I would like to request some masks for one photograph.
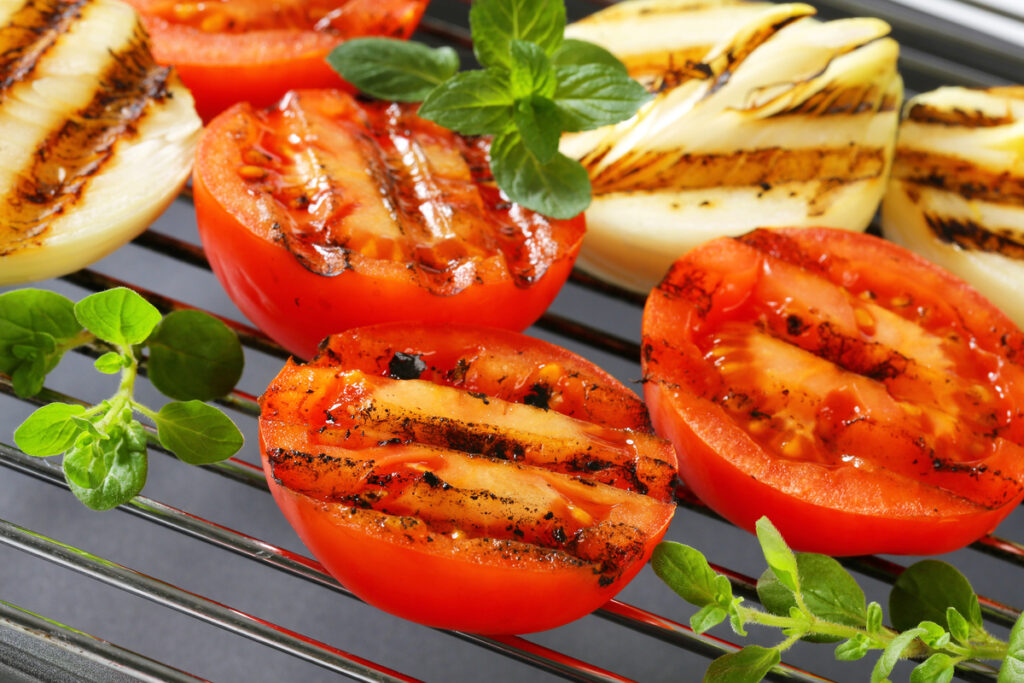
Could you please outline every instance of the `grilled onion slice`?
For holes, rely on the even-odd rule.
[[[189,94],[171,70],[157,65],[150,54],[148,40],[132,8],[113,0],[12,0],[0,3],[0,235],[0,285],[36,280],[68,273],[102,257],[137,235],[164,210],[186,181],[201,125]]]
[[[804,3],[779,5],[731,0],[641,0],[614,6],[568,27],[566,35],[600,44],[613,52],[656,97],[632,119],[609,128],[563,137],[562,151],[588,167],[595,198],[586,215],[589,229],[577,264],[598,276],[642,292],[658,282],[674,259],[695,245],[717,236],[741,234],[755,227],[820,226],[865,230],[883,193],[891,161],[903,84],[895,68],[898,49],[883,21],[866,18],[821,22],[809,17],[815,10]]]
[[[1005,312],[1018,326],[1024,326],[1024,135],[1024,86],[976,90],[950,86],[917,96],[909,102],[900,131],[892,177],[882,207],[882,228],[886,237],[913,250],[967,280]]]

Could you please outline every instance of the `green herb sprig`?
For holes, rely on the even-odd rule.
[[[985,631],[978,598],[967,579],[951,565],[937,560],[923,560],[907,568],[896,580],[888,600],[892,627],[883,626],[883,608],[876,602],[868,603],[858,583],[835,559],[824,555],[792,552],[777,529],[764,517],[756,525],[757,535],[769,567],[757,582],[757,594],[766,611],[743,605],[743,597],[734,597],[729,579],[713,570],[703,554],[689,546],[665,541],[656,548],[651,561],[656,574],[683,598],[701,609],[690,618],[691,627],[700,634],[728,619],[737,635],[747,636],[746,626],[752,624],[780,629],[785,639],[774,647],[748,646],[711,662],[703,681],[719,683],[757,683],[782,659],[780,654],[800,640],[836,644],[836,660],[849,661],[863,658],[873,649],[881,652],[870,677],[870,683],[889,683],[889,677],[899,660],[910,658],[920,661],[911,672],[910,683],[948,683],[957,664],[987,660],[1002,661],[997,683],[1024,680],[1024,616],[1017,621],[1005,643]]]
[[[563,38],[567,13],[561,0],[475,0],[469,14],[475,56],[484,69],[459,72],[459,57],[451,47],[432,48],[421,43],[382,38],[367,38],[345,41],[330,54],[327,61],[341,76],[368,95],[398,101],[423,101],[418,115],[464,135],[492,135],[491,166],[496,183],[512,201],[554,218],[571,218],[590,205],[590,182],[584,166],[557,151],[561,133],[591,130],[630,118],[651,97],[644,88],[630,77],[621,62],[605,49],[584,41]]]
[[[64,454],[63,469],[68,485],[81,502],[95,510],[106,510],[126,502],[143,490],[148,471],[146,431],[134,414],[145,416],[156,426],[158,442],[189,464],[208,464],[228,458],[240,449],[244,439],[235,424],[220,410],[203,402],[227,394],[240,378],[244,361],[239,339],[225,324],[199,311],[176,311],[163,318],[157,309],[131,289],[117,288],[88,296],[76,304],[60,294],[40,289],[20,289],[0,295],[0,373],[9,376],[16,395],[31,398],[41,390],[46,376],[69,350],[100,341],[112,349],[95,359],[94,367],[103,374],[120,374],[119,386],[112,397],[92,406],[52,403],[35,410],[14,432],[15,442],[26,454],[42,457]],[[133,399],[142,346],[149,347],[148,376],[157,389],[175,400],[154,411]]]

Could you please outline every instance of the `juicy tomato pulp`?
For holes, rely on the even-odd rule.
[[[643,323],[645,393],[656,429],[676,444],[683,480],[713,509],[740,526],[752,530],[758,517],[767,515],[796,549],[839,555],[870,553],[934,554],[958,548],[991,531],[1024,497],[1024,336],[1004,315],[966,284],[902,248],[867,235],[825,229],[768,231],[709,242],[682,257],[647,301]]]
[[[417,117],[413,106],[388,103],[361,103],[337,91],[303,91],[289,94],[276,108],[259,111],[238,104],[209,125],[200,143],[194,173],[194,194],[200,235],[215,272],[241,311],[273,338],[300,357],[310,358],[323,337],[352,327],[388,321],[467,322],[521,331],[534,322],[551,302],[570,273],[584,233],[583,215],[568,221],[553,221],[506,201],[490,180],[487,138],[465,138]]]
[[[394,324],[363,328],[329,338],[317,359],[307,365],[289,362],[261,397],[260,444],[266,476],[275,499],[307,547],[341,583],[366,601],[392,613],[427,625],[484,633],[521,633],[553,628],[589,613],[612,597],[641,569],[672,519],[675,458],[671,444],[651,434],[646,410],[637,396],[591,363],[561,348],[513,332],[464,326],[442,328]]]
[[[160,63],[176,66],[182,80],[193,93],[198,113],[206,121],[236,102],[247,101],[257,106],[269,106],[291,89],[344,87],[345,83],[326,63],[325,56],[345,39],[367,36],[409,37],[415,29],[427,4],[427,0],[234,0],[230,2],[181,2],[173,0],[126,0],[139,11],[152,38],[154,55]]]

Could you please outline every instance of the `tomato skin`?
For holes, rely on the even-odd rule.
[[[1020,399],[1024,376],[1019,361],[1024,338],[1007,318],[960,280],[899,247],[870,236],[820,229],[753,233],[739,240],[715,240],[683,256],[648,301],[644,316],[645,397],[656,431],[676,444],[681,478],[708,506],[737,525],[753,532],[756,520],[766,514],[795,549],[837,555],[880,553],[929,554],[955,550],[991,531],[1024,498],[1021,435],[1024,407]],[[859,391],[876,384],[843,375],[826,400],[814,406],[818,439],[811,454],[783,458],[763,430],[781,418],[751,398],[758,434],[726,407],[724,396],[736,394],[748,401],[759,389],[729,382],[723,369],[744,357],[727,357],[717,366],[703,339],[743,319],[760,294],[771,293],[770,305],[788,311],[807,308],[840,319],[846,310],[826,307],[834,293],[824,286],[784,287],[790,266],[764,254],[785,255],[790,264],[804,259],[802,273],[818,273],[844,291],[863,295],[852,300],[893,301],[910,298],[939,346],[949,344],[952,360],[936,390],[940,398],[971,402],[956,392],[943,398],[941,384],[966,378],[994,392],[990,403],[978,410],[1002,421],[992,435],[973,432],[979,455],[971,455],[972,442],[937,440],[906,419],[902,428],[886,430],[887,417],[855,406]],[[877,380],[905,402],[936,400],[912,382],[928,370],[912,368]],[[784,393],[800,397],[824,373],[818,368],[814,378],[790,376]],[[791,343],[799,344],[815,333],[814,324],[790,332]],[[929,456],[923,438],[947,445]],[[759,317],[762,332],[771,326],[771,317]],[[835,451],[856,464],[830,460]],[[753,271],[776,274],[779,283],[766,275],[750,278]],[[899,309],[904,319],[918,317],[918,313]],[[962,423],[982,419],[964,414]],[[777,396],[780,386],[763,389]],[[971,340],[958,347],[956,336]],[[865,410],[851,420],[851,409]],[[998,378],[985,386],[989,373]]]
[[[580,560],[557,547],[535,546],[520,534],[503,538],[450,532],[418,519],[344,502],[342,484],[314,466],[296,479],[277,467],[281,451],[309,453],[318,464],[331,455],[333,417],[322,426],[298,421],[301,415],[317,416],[323,404],[343,415],[350,401],[321,383],[307,385],[309,373],[345,374],[340,367],[387,378],[396,352],[414,354],[424,361],[431,382],[465,391],[485,405],[522,396],[523,387],[545,383],[551,412],[575,417],[599,432],[601,426],[629,429],[633,439],[650,427],[647,416],[637,396],[588,361],[545,342],[507,331],[469,326],[433,326],[399,323],[362,328],[329,338],[320,356],[306,367],[288,363],[261,399],[260,448],[268,484],[280,508],[307,547],[337,580],[365,601],[398,616],[431,626],[488,634],[524,633],[554,628],[589,613],[611,598],[641,570],[667,529],[674,510],[670,480],[664,480],[647,497],[625,492],[621,506],[634,506],[641,516],[615,519],[646,519],[641,549],[608,581],[591,561]],[[425,462],[412,450],[429,445],[380,445],[365,462],[355,449],[344,452],[359,462],[354,471],[376,479],[385,469],[400,480],[402,471],[383,464],[383,451],[419,463]],[[568,478],[572,490],[594,490],[595,500],[601,500],[600,486]],[[675,457],[669,444],[661,441],[657,451],[673,469]],[[514,462],[491,459],[486,467],[519,467]],[[582,510],[597,511],[587,499],[570,498]],[[439,478],[457,488],[464,486],[435,468]],[[493,488],[502,501],[520,492]],[[551,519],[551,514],[531,508],[530,514],[541,520]],[[298,482],[317,491],[298,491],[287,482]],[[312,402],[295,413],[294,399]],[[385,502],[403,496],[401,490],[392,489]],[[533,462],[528,454],[514,457],[516,462]],[[435,492],[439,487],[438,478],[426,479]],[[478,492],[483,499],[492,497],[486,489]],[[467,417],[453,414],[449,424]],[[528,477],[547,476],[534,469]]]
[[[262,27],[237,33],[224,30],[206,30],[175,20],[174,3],[163,0],[127,0],[140,14],[153,42],[153,53],[160,63],[175,66],[182,80],[193,94],[198,112],[205,123],[236,102],[248,101],[258,107],[269,106],[291,89],[342,88],[354,91],[324,60],[330,51],[347,38],[378,35],[406,39],[414,32],[427,5],[427,0],[385,0],[373,3],[360,0],[333,3],[338,7],[351,6],[343,25],[330,32],[315,30],[313,26],[284,26],[272,29]],[[259,19],[259,8],[250,11]],[[300,6],[305,3],[292,1],[290,5]]]
[[[371,260],[359,271],[351,268],[327,277],[305,268],[290,251],[274,240],[267,223],[249,201],[248,188],[237,172],[244,164],[231,129],[234,122],[253,110],[242,103],[225,112],[208,126],[198,148],[193,178],[193,188],[199,233],[213,270],[235,304],[256,325],[293,354],[310,359],[322,338],[345,329],[396,320],[439,323],[464,322],[519,331],[533,323],[554,299],[572,269],[585,232],[583,214],[567,221],[550,221],[558,253],[552,254],[542,276],[524,286],[510,277],[493,253],[479,268],[480,275],[470,285],[451,295],[437,295],[422,285],[416,268],[384,259]],[[310,91],[296,95],[320,101],[345,96],[335,91]]]

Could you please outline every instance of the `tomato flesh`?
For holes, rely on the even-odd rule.
[[[712,241],[681,258],[648,301],[644,318],[645,392],[657,430],[675,442],[684,481],[712,508],[748,530],[761,515],[768,515],[795,548],[832,554],[889,553],[934,553],[955,549],[990,531],[1024,496],[1024,372],[1020,364],[1024,338],[1008,319],[962,282],[904,250],[870,236],[826,230],[757,231],[741,238]]]
[[[388,103],[361,103],[337,91],[304,91],[290,94],[275,108],[258,111],[244,105],[230,109],[209,126],[200,144],[194,177],[197,217],[201,236],[215,272],[243,312],[272,337],[300,356],[311,357],[322,337],[351,327],[391,320],[470,322],[519,330],[531,324],[549,304],[569,274],[583,236],[583,218],[555,222],[507,201],[492,183],[487,158],[489,140],[464,138],[417,117],[413,106]]]
[[[175,65],[181,78],[193,93],[200,116],[207,121],[234,103],[247,101],[257,106],[269,106],[291,89],[349,87],[325,62],[326,55],[345,39],[366,36],[410,37],[428,4],[426,0],[291,0],[282,1],[249,0],[226,2],[180,2],[172,0],[127,0],[139,11],[152,38],[154,55],[161,64]]]
[[[511,332],[475,327],[438,328],[399,324],[364,328],[330,338],[319,358],[307,365],[289,362],[261,398],[260,441],[265,470],[273,495],[305,544],[339,581],[368,602],[403,617],[429,625],[485,633],[522,633],[556,627],[590,612],[611,598],[643,567],[674,513],[675,456],[669,443],[644,431],[650,426],[638,397],[599,369],[562,349]]]

